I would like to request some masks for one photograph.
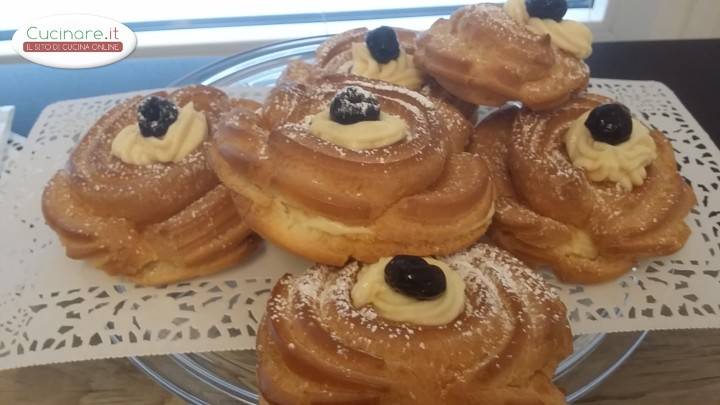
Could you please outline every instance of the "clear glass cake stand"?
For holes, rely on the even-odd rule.
[[[258,399],[255,375],[256,360],[254,351],[250,350],[230,351],[129,358],[131,362],[166,389],[192,404],[214,404],[233,403],[256,404]],[[183,85],[199,83],[221,87],[260,87],[273,85],[287,63],[294,59],[312,60],[315,49],[326,37],[311,37],[267,46],[236,55],[205,67],[177,81],[173,85]],[[574,336],[574,353],[560,364],[556,373],[556,383],[565,390],[569,402],[576,401],[601,383],[631,355],[645,337],[646,332],[585,335]]]

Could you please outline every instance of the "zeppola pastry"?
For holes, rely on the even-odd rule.
[[[43,214],[49,226],[58,233],[69,257],[85,260],[111,274],[119,274],[139,284],[161,284],[190,278],[219,271],[236,263],[253,251],[257,244],[257,239],[237,213],[228,190],[221,185],[205,159],[211,136],[217,129],[221,114],[235,107],[258,108],[257,102],[230,99],[220,90],[204,86],[190,86],[170,93],[160,92],[146,97],[136,96],[111,109],[91,128],[72,153],[66,168],[59,171],[46,186],[42,201]]]
[[[679,175],[671,144],[658,130],[647,127],[632,116],[626,107],[601,96],[584,94],[553,111],[540,113],[524,110],[504,109],[478,125],[469,149],[484,158],[493,175],[499,195],[491,236],[498,244],[532,263],[550,265],[561,280],[568,282],[593,283],[612,279],[630,270],[637,258],[666,255],[679,250],[689,237],[690,230],[683,220],[696,202],[693,191]]]
[[[455,139],[452,145],[455,152],[463,152],[467,146],[468,134],[471,130],[472,123],[475,122],[474,114],[477,107],[456,98],[448,93],[433,81],[431,81],[419,91],[420,93],[430,100],[441,116],[458,117],[452,120],[463,127],[453,131],[454,134],[459,134]],[[278,80],[278,85],[297,83],[302,84],[308,87],[319,86],[326,82],[326,76],[335,76],[335,75],[324,73],[315,66],[299,60],[295,60],[290,62]],[[464,121],[458,114],[468,119]]]
[[[549,109],[561,104],[586,87],[589,77],[589,69],[583,61],[591,52],[592,33],[586,27],[579,23],[562,19],[568,7],[565,1],[510,0],[503,6],[483,3],[464,7],[458,10],[448,19],[438,19],[427,32],[422,33],[416,43],[415,61],[420,68],[432,77],[451,94],[472,103],[499,107],[509,101],[521,101],[526,107],[536,110]]]
[[[468,119],[467,124],[469,126],[476,121],[474,115],[478,107],[455,97],[443,89],[434,80],[429,80],[427,84],[418,91],[429,99],[435,106],[438,110],[443,110],[442,114],[453,115],[459,114]],[[295,83],[300,83],[310,87],[318,85],[322,85],[325,81],[325,76],[332,75],[325,72],[314,65],[298,60],[292,60],[283,71],[278,80],[278,84]],[[463,151],[466,147],[465,143],[457,143],[458,151]]]
[[[441,108],[454,108],[466,117],[471,118],[476,109],[475,105],[459,99],[446,91],[434,80],[428,77],[415,67],[413,60],[414,45],[416,32],[407,30],[382,26],[372,31],[362,28],[351,30],[334,36],[321,44],[316,53],[316,65],[299,60],[289,62],[277,83],[293,82],[321,84],[326,74],[351,74],[366,78],[384,81],[420,92],[429,98]]]
[[[416,32],[397,28],[382,26],[371,31],[363,28],[349,31],[332,37],[319,47],[315,57],[326,72],[341,73],[349,73],[372,79],[382,80],[418,91],[436,101],[447,103],[455,108],[468,118],[472,116],[476,109],[476,105],[459,99],[446,91],[437,82],[420,71],[414,62]]]
[[[419,90],[424,84],[423,74],[415,67],[413,60],[416,32],[399,28],[383,26],[369,32],[366,28],[358,28],[333,36],[317,48],[316,55],[317,66],[327,73],[349,73],[367,78],[385,81],[415,90]]]
[[[467,251],[437,259],[412,256],[393,256],[365,265],[354,262],[336,272],[319,265],[296,277],[286,275],[274,287],[257,336],[258,380],[262,403],[278,405],[339,404],[489,404],[565,404],[564,394],[551,383],[555,368],[572,350],[572,341],[564,306],[545,284],[542,277],[502,250],[479,243]]]
[[[240,109],[228,115],[214,142],[211,162],[222,182],[234,192],[237,206],[250,227],[264,237],[306,258],[326,264],[342,265],[352,257],[365,262],[398,253],[422,255],[449,254],[470,245],[484,233],[492,217],[494,190],[485,166],[479,158],[461,151],[472,129],[468,122],[454,110],[438,108],[425,96],[402,87],[349,75],[329,75],[313,86],[292,82],[274,88],[259,115]]]

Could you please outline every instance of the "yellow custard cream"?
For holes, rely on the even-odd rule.
[[[407,125],[401,118],[381,112],[378,121],[361,121],[353,124],[343,125],[331,120],[329,109],[325,109],[312,117],[310,125],[310,133],[326,141],[345,148],[357,151],[387,146],[395,143],[407,137]]]
[[[423,84],[422,76],[419,70],[415,67],[412,56],[407,54],[403,49],[400,49],[400,55],[395,59],[383,64],[378,63],[372,56],[365,43],[352,43],[352,66],[351,73],[368,78],[381,80],[406,87],[417,91]]]
[[[143,137],[137,123],[125,127],[113,139],[111,147],[111,153],[126,163],[136,165],[145,165],[155,163],[176,162],[182,159],[195,149],[206,138],[208,131],[207,122],[204,114],[194,109],[193,103],[189,102],[180,109],[177,120],[169,126],[167,133],[162,138],[150,137]]]
[[[617,145],[612,145],[594,140],[590,132],[585,126],[585,122],[590,112],[587,112],[575,121],[565,134],[565,143],[568,155],[574,166],[585,170],[587,177],[592,181],[613,181],[625,190],[630,191],[635,186],[642,185],[647,175],[646,168],[657,156],[656,144],[650,134],[649,129],[636,119],[632,119],[632,132],[629,140]]]
[[[392,258],[384,258],[375,263],[364,266],[357,275],[356,283],[351,292],[352,304],[358,308],[369,304],[373,306],[380,316],[390,320],[428,326],[446,325],[456,319],[465,309],[465,283],[461,276],[442,262],[431,258],[424,258],[428,263],[439,267],[444,273],[446,277],[446,291],[436,298],[431,300],[418,300],[394,291],[385,281],[385,267]]]
[[[592,33],[584,24],[569,20],[563,20],[559,22],[552,19],[542,19],[529,16],[524,0],[507,0],[504,7],[505,11],[511,16],[513,20],[537,34],[542,35],[549,34],[552,42],[555,46],[568,52],[580,59],[584,59],[590,56],[592,52],[592,42],[593,38]]]
[[[368,234],[373,233],[371,229],[365,226],[351,225],[323,217],[308,214],[300,209],[293,207],[282,201],[276,200],[272,203],[276,205],[274,211],[280,215],[284,216],[289,230],[295,227],[301,227],[307,229],[318,231],[334,235],[355,235]]]

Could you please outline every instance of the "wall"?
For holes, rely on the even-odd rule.
[[[608,0],[605,20],[593,27],[597,41],[622,41],[676,39],[720,38],[720,0]]]

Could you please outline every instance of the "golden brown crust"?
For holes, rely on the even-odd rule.
[[[121,129],[137,120],[136,115],[137,106],[143,97],[137,96],[125,101],[102,116],[75,148],[68,162],[68,171],[74,192],[82,199],[89,202],[89,208],[99,215],[127,218],[135,222],[153,222],[174,214],[209,191],[217,185],[217,179],[206,162],[205,155],[209,142],[205,142],[176,164],[161,164],[137,165],[127,164],[110,153],[112,140]],[[215,131],[222,113],[232,108],[231,101],[222,91],[207,86],[192,86],[169,93],[159,92],[154,95],[166,96],[181,107],[192,100],[196,109],[204,113],[208,121],[210,134]]]
[[[434,101],[441,101],[445,104],[450,106],[459,112],[473,124],[477,122],[475,114],[477,110],[477,105],[463,100],[455,96],[446,90],[435,80],[429,77],[426,81],[426,85],[421,88],[420,92]]]
[[[385,320],[370,306],[354,308],[350,295],[359,266],[355,262],[334,273],[318,265],[299,277],[286,276],[274,287],[257,339],[259,388],[266,403],[279,405],[330,404],[425,404],[462,403],[504,404],[508,403],[563,404],[565,396],[550,381],[559,361],[571,352],[571,337],[564,306],[538,276],[499,248],[479,244],[465,252],[441,259],[465,279],[466,309],[459,317],[447,325],[428,327]]]
[[[457,119],[453,119],[453,122],[468,127],[452,133],[460,135],[453,142],[456,151],[464,151],[467,145],[468,138],[465,133],[469,133],[474,122],[474,114],[477,110],[477,106],[459,99],[446,91],[434,80],[430,79],[426,83],[419,91],[441,110],[441,115],[450,116],[462,115],[467,120]],[[302,84],[309,87],[322,85],[326,80],[327,77],[331,77],[336,75],[327,73],[317,66],[298,60],[292,60],[286,67],[278,80],[278,85],[285,85]],[[364,78],[358,77],[359,80],[371,80]]]
[[[111,155],[110,144],[119,130],[136,121],[135,112],[141,97],[133,97],[110,110],[91,128],[71,155],[67,168],[58,172],[48,184],[43,195],[43,213],[48,224],[58,233],[69,257],[88,261],[111,274],[120,274],[141,284],[161,284],[216,272],[231,266],[254,250],[257,240],[235,210],[229,191],[221,185],[207,163],[205,155],[210,142],[205,142],[179,162],[166,164],[130,165]],[[257,103],[246,100],[232,100],[219,90],[204,86],[191,86],[169,93],[155,93],[167,97],[180,106],[192,101],[196,109],[205,113],[211,134],[216,131],[221,114],[233,107],[260,107]]]
[[[211,153],[212,163],[222,182],[239,195],[235,200],[253,229],[265,237],[305,257],[328,264],[342,265],[351,257],[371,261],[380,256],[402,252],[416,254],[442,254],[458,250],[470,244],[484,233],[492,207],[494,192],[483,163],[478,158],[460,152],[472,127],[454,110],[436,108],[431,101],[418,93],[386,83],[339,75],[325,77],[321,85],[311,86],[295,83],[280,84],[270,95],[260,116],[240,110],[228,115],[225,127],[220,130]],[[386,147],[361,151],[352,151],[324,141],[308,132],[307,118],[326,107],[336,92],[347,85],[357,85],[375,94],[383,111],[402,117],[408,125],[409,136],[406,140]],[[319,226],[306,219],[319,217],[353,229],[328,230],[324,225]]]
[[[415,57],[417,64],[438,81],[441,86],[454,95],[468,102],[482,105],[499,106],[508,101],[520,101],[529,108],[537,110],[549,109],[564,103],[575,93],[586,88],[589,78],[589,70],[585,63],[571,55],[552,46],[549,37],[535,34],[515,22],[500,6],[492,4],[477,4],[459,9],[448,19],[439,19],[418,39]]]
[[[325,73],[315,64],[311,64],[298,59],[289,61],[277,81],[276,85],[281,85],[287,83],[298,83],[309,84],[315,81],[320,81],[320,77]]]
[[[323,76],[335,74],[351,74],[351,64],[352,56],[351,51],[352,43],[363,42],[368,30],[364,28],[357,28],[333,36],[319,46],[316,52],[316,63],[312,64],[297,60],[289,62],[278,80],[278,84],[293,82],[309,85],[314,84],[319,84],[323,82]],[[471,120],[477,108],[475,104],[459,99],[445,90],[433,79],[424,74],[424,84],[420,90],[422,94],[432,99],[435,103],[444,104],[445,108],[451,108],[455,109],[467,118]],[[405,52],[411,55],[415,54],[415,43],[418,32],[399,28],[393,28],[396,32],[401,45]]]
[[[358,42],[365,43],[365,37],[368,32],[367,28],[362,27],[343,32],[333,36],[319,46],[315,55],[317,66],[326,73],[350,73],[352,56],[351,53],[352,43]],[[399,44],[405,52],[412,55],[415,51],[416,31],[392,27],[397,35]]]
[[[648,168],[648,176],[643,184],[626,193],[610,182],[593,182],[587,179],[583,171],[573,166],[566,154],[562,138],[569,125],[582,114],[608,99],[586,93],[552,112],[534,113],[529,111],[507,110],[500,112],[479,125],[472,139],[470,149],[484,158],[492,173],[499,194],[491,236],[499,244],[533,264],[550,264],[560,279],[569,282],[595,283],[615,278],[628,271],[638,258],[670,254],[681,249],[691,232],[683,220],[695,203],[694,193],[678,174],[671,145],[658,130],[650,131],[658,149],[658,157]]]

